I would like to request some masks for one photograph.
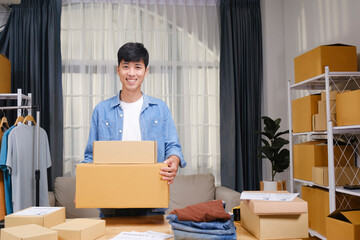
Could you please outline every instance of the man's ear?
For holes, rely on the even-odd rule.
[[[149,72],[149,66],[148,66],[145,71],[145,76],[146,78]]]

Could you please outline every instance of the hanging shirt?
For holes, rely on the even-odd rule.
[[[31,206],[35,206],[36,202],[36,193],[35,170],[37,165],[36,156],[37,151],[36,142],[36,126],[30,126],[22,123],[18,123],[18,126],[11,131],[8,138],[8,153],[6,165],[8,166],[12,180],[12,191],[13,209],[15,212]],[[40,128],[39,151],[38,167],[40,172],[39,202],[40,206],[49,206],[48,195],[47,170],[51,165],[51,160],[47,135],[44,129]]]
[[[4,175],[2,171],[0,171],[0,220],[3,220],[6,214],[5,194],[4,183]],[[1,151],[1,145],[2,137],[4,133],[7,129],[8,128],[2,127],[0,129],[0,153]]]
[[[127,103],[122,101],[120,105],[123,110],[123,115],[124,119],[123,126],[123,135],[122,140],[125,141],[141,141],[141,133],[139,120],[143,102],[143,97],[140,98],[140,99],[136,101],[131,103]]]
[[[4,178],[4,185],[5,197],[6,213],[7,215],[13,213],[12,196],[11,177],[8,169],[6,165],[7,158],[8,140],[9,133],[12,131],[15,126],[11,126],[3,135],[1,144],[0,163],[0,167],[3,172]]]

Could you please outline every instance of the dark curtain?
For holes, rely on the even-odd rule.
[[[261,165],[261,159],[257,158],[257,149],[260,144],[260,137],[255,133],[261,129],[261,107],[262,85],[262,36],[261,21],[260,0],[222,0],[220,4],[221,28],[220,80],[220,120],[221,164],[221,181],[223,186],[229,187],[238,191],[259,189],[259,183],[262,174]]]
[[[0,34],[0,52],[4,54],[10,59],[12,68],[11,75],[11,90],[15,93],[20,87],[24,94],[32,93],[33,104],[34,107],[32,115],[36,118],[36,111],[40,109],[40,125],[47,132],[49,140],[52,163],[52,167],[48,172],[49,188],[52,189],[53,180],[58,176],[62,176],[63,170],[63,120],[61,64],[60,28],[61,6],[61,0],[24,0],[18,5],[12,5],[10,14],[4,30]]]

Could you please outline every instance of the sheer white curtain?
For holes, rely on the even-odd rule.
[[[177,128],[185,159],[188,163],[187,167],[179,170],[180,174],[213,173],[216,179],[216,184],[220,184],[219,102],[219,51],[220,47],[219,0],[168,1],[162,0],[119,0],[115,1],[63,0],[61,31],[63,69],[64,115],[64,176],[75,176],[75,164],[83,159],[83,154],[88,136],[92,111],[97,103],[115,95],[122,87],[116,74],[117,56],[118,48],[127,42],[143,42],[150,55],[150,71],[142,86],[142,91],[148,95],[162,99],[167,103],[172,113]]]

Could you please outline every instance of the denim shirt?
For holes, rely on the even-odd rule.
[[[140,123],[141,139],[144,141],[157,141],[157,162],[163,162],[172,155],[178,156],[180,160],[179,167],[185,167],[186,165],[182,152],[174,122],[169,109],[164,101],[143,94],[144,100],[139,119]],[[120,103],[119,92],[116,96],[101,102],[97,105],[93,111],[89,136],[87,145],[85,151],[83,163],[93,162],[93,141],[105,141],[114,140],[121,141],[123,133],[123,110]]]

